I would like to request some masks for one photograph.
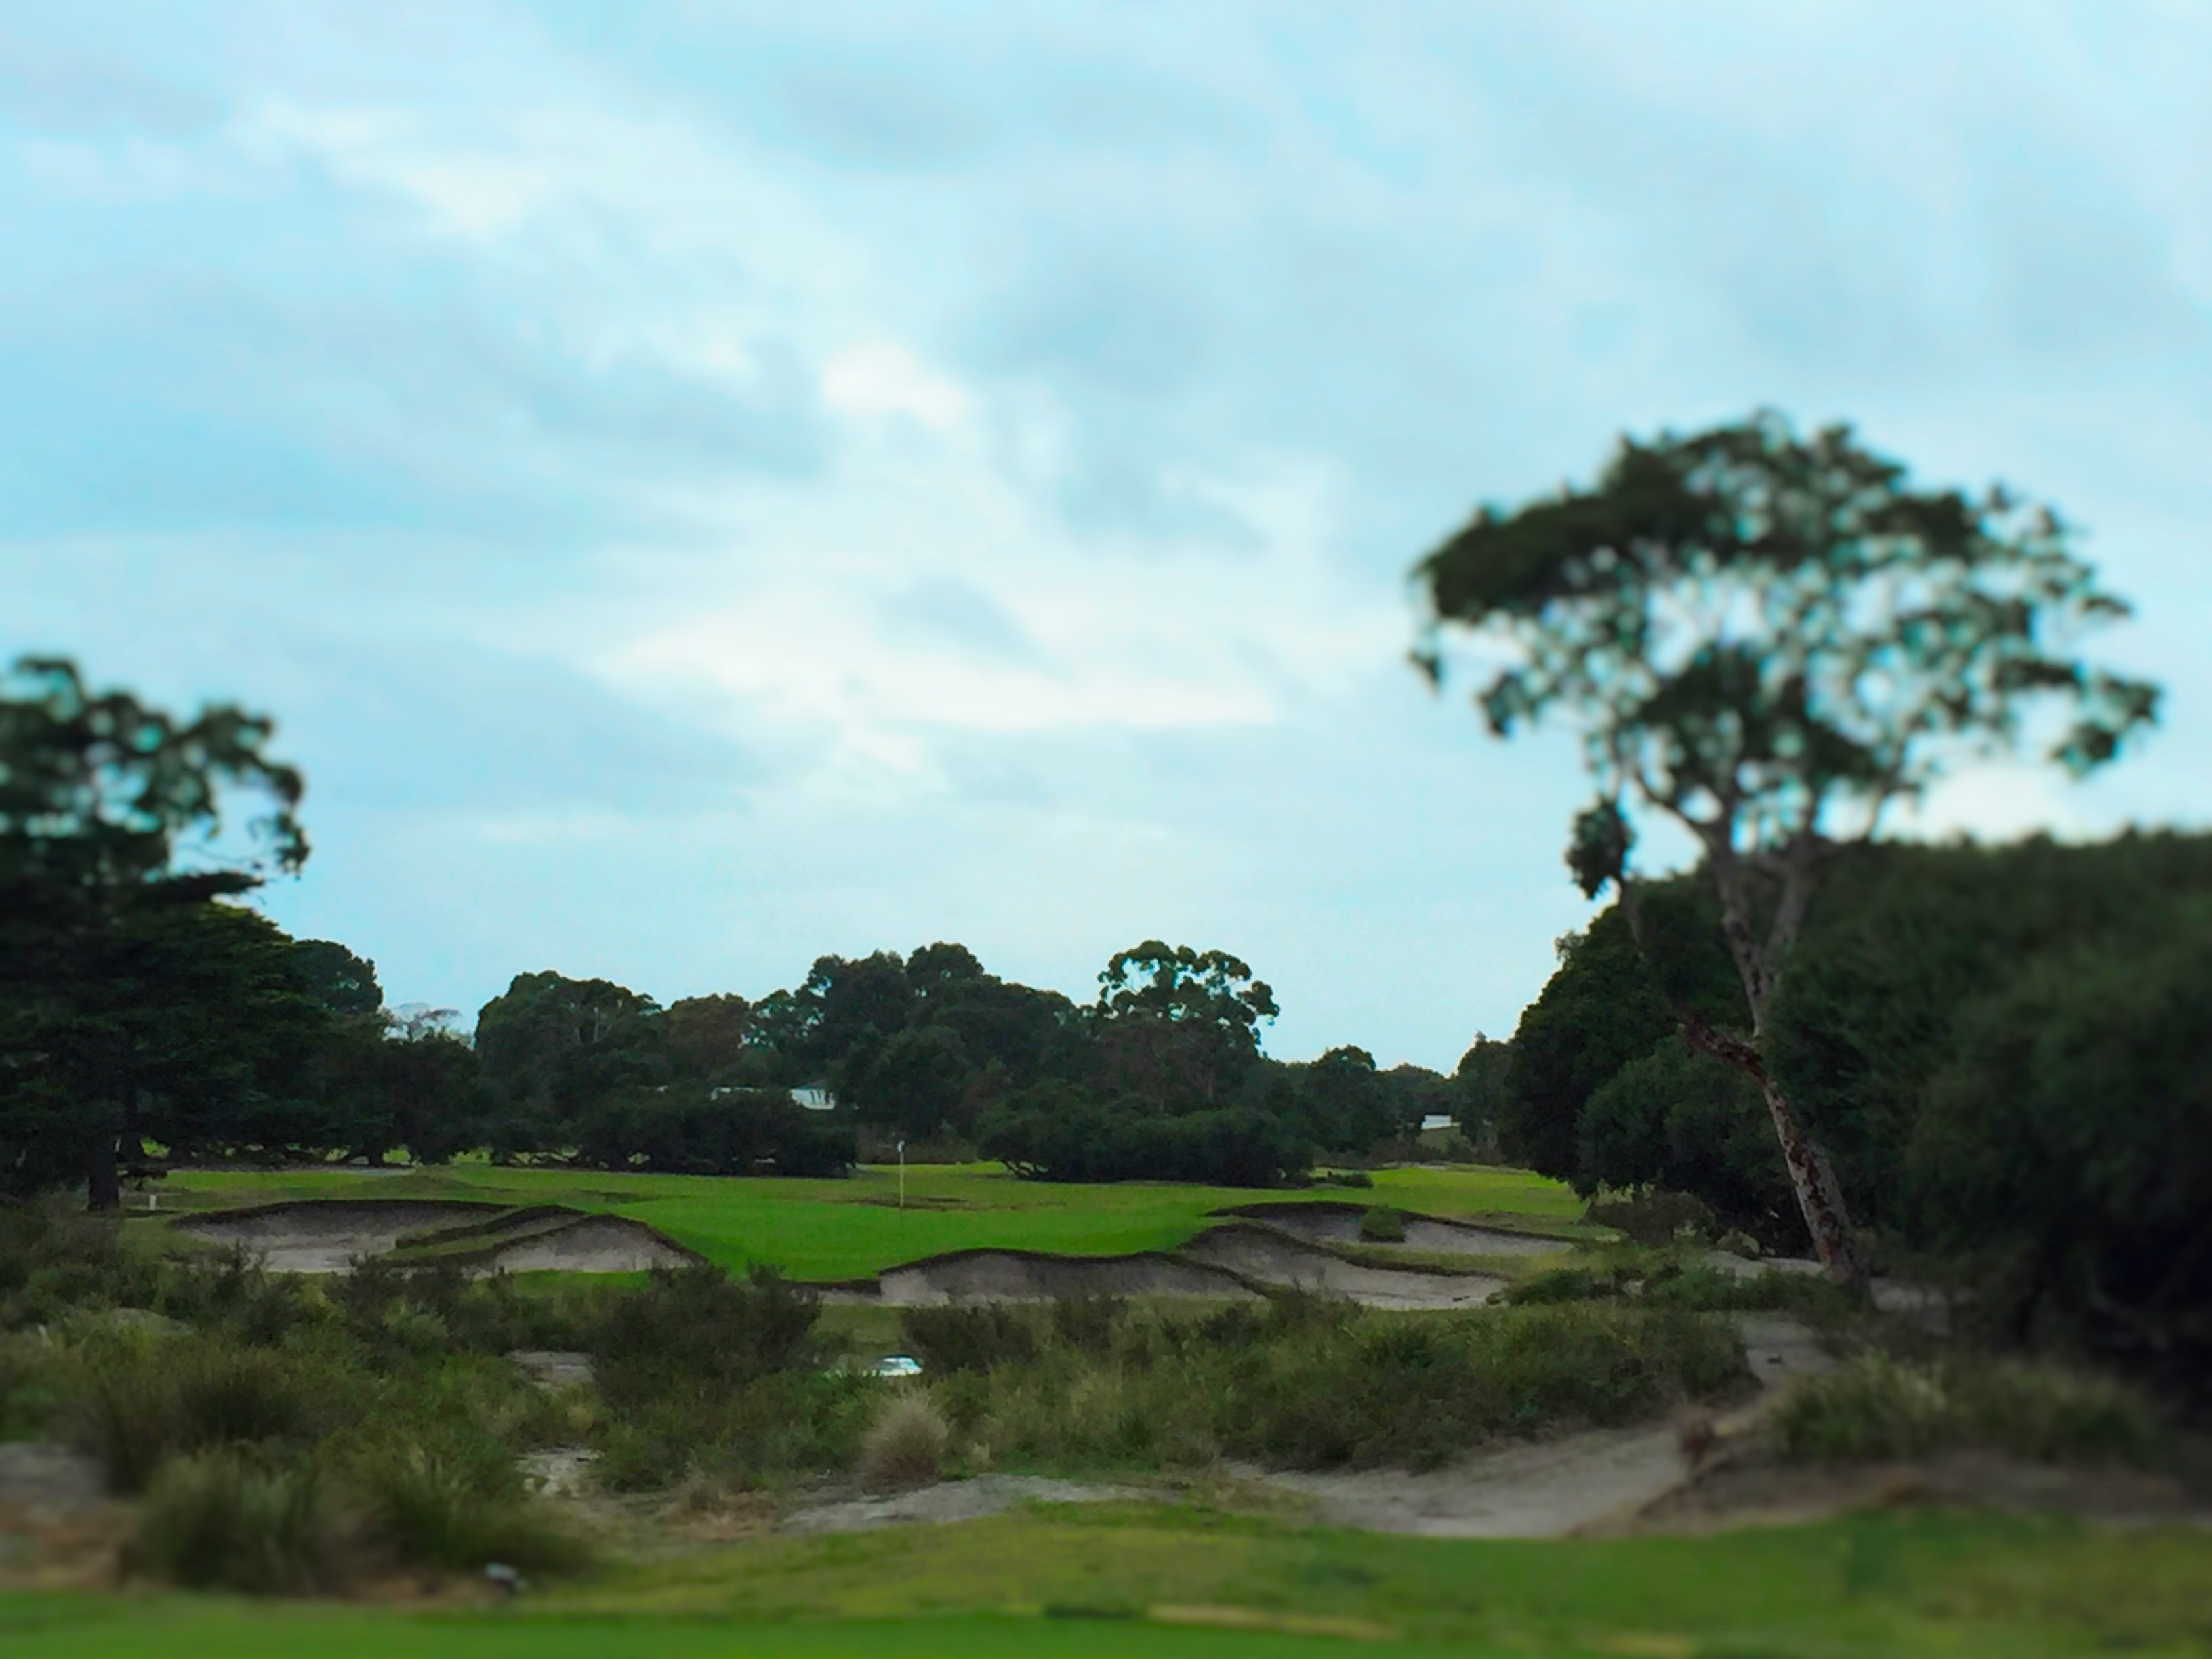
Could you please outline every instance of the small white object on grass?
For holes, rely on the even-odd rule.
[[[881,1377],[908,1377],[920,1375],[923,1370],[921,1364],[914,1357],[900,1354],[887,1357],[879,1360],[872,1369],[872,1375]]]

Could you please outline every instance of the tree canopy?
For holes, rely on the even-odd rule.
[[[1770,1006],[1825,864],[1838,844],[1872,837],[1890,804],[1917,797],[1966,759],[2031,742],[2075,773],[2107,763],[2157,709],[2154,686],[2080,659],[2081,635],[2126,609],[2099,584],[2057,515],[1996,486],[1979,497],[1913,486],[1903,465],[1864,448],[1843,425],[1800,436],[1781,416],[1763,411],[1743,422],[1644,443],[1626,439],[1595,483],[1507,512],[1486,507],[1417,567],[1430,616],[1416,659],[1437,679],[1454,636],[1471,638],[1492,660],[1476,701],[1498,736],[1558,715],[1578,729],[1598,799],[1573,825],[1567,861],[1586,894],[1620,883],[1632,926],[1638,921],[1632,858],[1638,816],[1656,813],[1686,829],[1698,847],[1741,989],[1747,1038],[1680,1006],[1675,1018],[1689,1042],[1757,1079],[1816,1246],[1838,1278],[1857,1279],[1863,1268],[1826,1151],[1803,1128],[1761,1053]]]

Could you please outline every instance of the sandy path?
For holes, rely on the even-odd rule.
[[[518,1272],[544,1270],[588,1273],[643,1272],[657,1267],[680,1267],[695,1258],[642,1224],[615,1217],[589,1217],[569,1225],[542,1232],[497,1250],[471,1267],[471,1272]]]
[[[1372,1530],[1448,1537],[1557,1537],[1650,1504],[1680,1484],[1687,1470],[1672,1425],[1594,1431],[1476,1454],[1439,1470],[1418,1474],[1395,1469],[1329,1473],[1237,1471],[1250,1480],[1310,1498],[1323,1523]],[[1761,1404],[1782,1382],[1825,1369],[1832,1363],[1808,1328],[1784,1316],[1753,1314],[1739,1321],[1753,1373],[1761,1384]]]
[[[963,1480],[945,1482],[903,1493],[819,1502],[799,1508],[783,1518],[778,1530],[803,1534],[854,1532],[913,1522],[942,1523],[981,1518],[1031,1503],[1068,1504],[1136,1498],[1158,1495],[1140,1489],[1011,1474],[986,1474]]]

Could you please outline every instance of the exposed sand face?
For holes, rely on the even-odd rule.
[[[184,1218],[173,1224],[176,1230],[222,1243],[240,1244],[256,1255],[270,1271],[306,1273],[346,1273],[356,1258],[380,1255],[390,1251],[402,1237],[428,1229],[487,1218],[499,1212],[498,1206],[433,1200],[314,1200],[244,1212]]]
[[[349,1272],[356,1260],[387,1254],[404,1237],[433,1229],[489,1219],[501,1214],[501,1206],[453,1201],[319,1200],[247,1212],[179,1219],[173,1226],[195,1237],[245,1247],[270,1272],[329,1274]],[[636,1272],[692,1260],[684,1251],[641,1224],[616,1217],[581,1216],[564,1224],[533,1227],[526,1235],[502,1246],[495,1235],[485,1237],[485,1254],[468,1258],[464,1269],[472,1274],[542,1270],[586,1273]]]
[[[1440,1310],[1480,1306],[1504,1286],[1505,1280],[1487,1275],[1442,1273],[1355,1264],[1263,1227],[1232,1224],[1203,1234],[1184,1248],[1183,1255],[1193,1261],[1224,1268],[1249,1280],[1352,1300],[1366,1306],[1390,1309]]]
[[[594,1216],[559,1229],[541,1233],[496,1251],[477,1267],[478,1270],[516,1272],[544,1270],[588,1273],[643,1272],[657,1267],[680,1267],[693,1258],[647,1226],[622,1218]]]
[[[1573,1247],[1569,1241],[1410,1215],[1405,1218],[1402,1246],[1409,1250],[1474,1255],[1534,1255],[1570,1251]],[[1244,1218],[1318,1243],[1355,1243],[1363,1242],[1360,1231],[1361,1212],[1355,1208],[1302,1204],[1256,1206],[1233,1212]]]
[[[1079,1295],[1169,1296],[1250,1298],[1256,1293],[1230,1273],[1200,1264],[1158,1255],[1099,1258],[1036,1256],[1012,1251],[978,1250],[888,1269],[878,1277],[874,1292],[852,1288],[830,1294],[836,1300],[874,1301],[895,1306],[933,1305],[953,1302],[1031,1301]]]

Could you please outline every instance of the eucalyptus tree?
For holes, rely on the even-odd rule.
[[[1748,1030],[1731,1030],[1685,1006],[1675,1016],[1690,1044],[1748,1074],[1759,1086],[1814,1247],[1833,1278],[1860,1283],[1864,1262],[1832,1168],[1765,1060],[1769,1009],[1826,863],[1839,848],[1875,837],[1891,807],[1915,799],[1964,762],[2029,746],[2076,775],[2109,763],[2156,712],[2157,688],[2080,659],[2084,630],[2127,613],[2075,551],[2075,533],[2052,513],[1996,486],[1978,497],[1912,484],[1903,465],[1863,448],[1844,425],[1800,436],[1781,416],[1764,410],[1741,422],[1645,442],[1626,440],[1596,482],[1508,511],[1486,507],[1415,568],[1427,617],[1415,659],[1437,683],[1451,652],[1471,647],[1486,659],[1477,705],[1501,738],[1555,715],[1578,730],[1598,798],[1574,823],[1567,862],[1588,896],[1614,885],[1632,926],[1641,928],[1633,853],[1638,819],[1671,820],[1695,841],[1742,993]]]

